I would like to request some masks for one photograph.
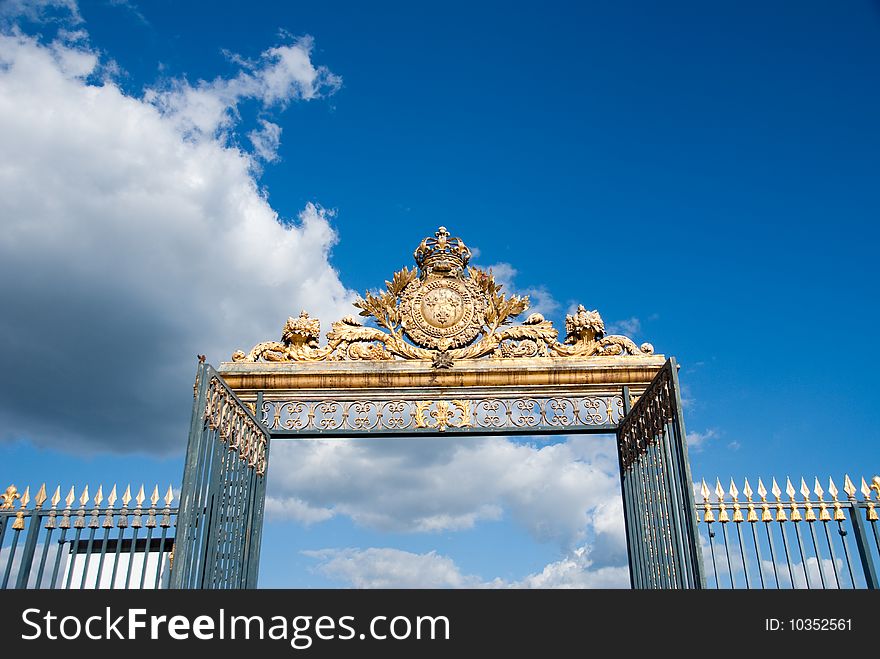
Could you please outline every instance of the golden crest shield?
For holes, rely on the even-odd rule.
[[[467,279],[452,277],[435,277],[424,281],[417,279],[408,285],[402,296],[402,326],[408,338],[421,347],[442,350],[466,345],[477,337],[483,325],[485,304],[480,293]]]

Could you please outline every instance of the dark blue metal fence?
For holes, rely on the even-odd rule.
[[[44,588],[75,589],[114,588],[163,588],[168,586],[173,559],[177,507],[172,507],[173,493],[170,485],[161,501],[158,485],[154,487],[148,499],[142,485],[133,498],[129,486],[119,499],[115,484],[105,499],[102,485],[91,496],[88,485],[78,493],[72,486],[62,502],[60,486],[49,498],[44,483],[32,499],[29,485],[20,493],[13,484],[0,495],[0,588]]]
[[[815,478],[812,491],[803,478],[797,490],[788,478],[783,491],[773,478],[769,492],[760,478],[754,491],[746,478],[741,492],[732,479],[726,491],[718,479],[713,490],[703,481],[700,488],[702,515],[700,530],[701,547],[707,566],[707,585],[711,588],[787,589],[794,588],[827,589],[865,588],[877,589],[880,560],[880,524],[873,494],[880,496],[880,477],[875,476],[870,484],[863,478],[858,489],[847,475],[843,481],[843,497],[832,479],[828,479],[827,490]]]

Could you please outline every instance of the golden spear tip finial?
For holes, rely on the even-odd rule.
[[[801,481],[801,485],[800,492],[805,500],[809,500],[810,491],[806,483],[804,478],[802,476]]]
[[[144,487],[142,483],[136,497],[136,503],[138,508],[140,508],[145,498]]]
[[[852,482],[848,474],[846,473],[844,483],[844,490],[847,494],[848,498],[853,499],[855,495],[856,490],[855,486]]]
[[[100,484],[94,498],[94,503],[96,507],[100,506],[100,505],[104,498],[103,495],[102,484]]]
[[[813,491],[817,496],[820,501],[823,499],[824,491],[819,481],[818,477],[815,477],[814,487]]]
[[[155,507],[159,499],[158,485],[156,483],[150,498],[152,507]]]
[[[719,478],[716,478],[715,494],[718,498],[718,501],[723,501],[724,495],[725,494]]]
[[[61,499],[60,494],[60,485],[58,485],[50,501],[53,508],[57,507],[57,506]]]
[[[828,492],[836,502],[838,495],[839,491],[831,477],[829,477],[829,483]]]
[[[21,509],[24,509],[30,500],[29,485],[26,488],[24,493],[21,497],[19,503]]]
[[[758,482],[758,486],[757,491],[762,502],[766,500],[767,491],[765,486],[763,483],[761,478],[759,476]]]
[[[782,491],[779,487],[778,482],[777,484],[776,480],[774,476],[772,479],[772,484],[771,491],[774,496],[778,501],[780,499]]]
[[[860,490],[866,500],[871,500],[871,488],[867,484],[863,476],[861,479],[861,485]]]
[[[748,501],[751,501],[753,493],[753,491],[750,485],[748,478],[745,478],[743,493],[747,498]]]
[[[35,508],[41,508],[43,504],[47,498],[46,487],[44,482],[40,488],[35,498]]]
[[[170,505],[173,500],[173,492],[172,487],[169,483],[169,485],[164,501],[165,499],[166,506],[170,506]]]
[[[709,496],[710,492],[705,480],[706,479],[702,479],[702,483],[700,491],[704,501],[708,501]]]
[[[733,500],[737,499],[739,492],[737,487],[734,482],[732,476],[730,480],[730,485],[729,492]]]
[[[80,508],[84,508],[89,499],[89,489],[87,484],[85,486],[79,500],[80,502]]]
[[[116,485],[115,482],[107,499],[108,503],[108,506],[112,508],[117,500],[117,494]]]
[[[123,494],[122,501],[123,507],[128,507],[128,503],[130,502],[131,498],[130,488],[130,484],[128,484],[124,493]]]
[[[65,500],[66,505],[67,509],[71,507],[75,499],[75,493],[74,486],[71,486],[70,490]]]
[[[794,496],[796,491],[795,490],[794,486],[793,486],[789,477],[786,477],[786,493],[791,500]]]

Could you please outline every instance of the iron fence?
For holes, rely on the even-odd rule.
[[[786,478],[784,492],[774,477],[769,492],[760,478],[757,482],[757,490],[753,491],[747,478],[741,492],[732,479],[726,491],[718,479],[713,490],[703,480],[699,488],[702,504],[697,506],[697,516],[708,588],[795,589],[879,588],[877,567],[880,563],[880,527],[874,494],[880,499],[880,476],[875,476],[870,484],[863,478],[858,489],[848,475],[843,480],[844,498],[831,478],[825,490],[815,478],[812,491],[802,477],[798,489]]]
[[[167,587],[173,560],[177,508],[171,506],[175,496],[170,485],[160,505],[159,487],[155,485],[148,499],[142,485],[133,498],[129,485],[119,499],[115,484],[105,500],[102,485],[91,496],[87,485],[79,493],[71,486],[62,504],[61,488],[57,486],[50,499],[44,483],[31,501],[30,486],[20,493],[13,484],[0,494],[0,588],[43,588],[76,589],[114,588],[137,589]]]

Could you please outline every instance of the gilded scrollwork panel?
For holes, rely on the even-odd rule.
[[[491,398],[483,399],[415,400],[398,399],[349,401],[322,400],[318,401],[264,400],[260,411],[262,422],[272,431],[293,431],[302,435],[332,435],[334,430],[348,434],[373,431],[390,432],[418,432],[428,430],[443,432],[451,430],[522,431],[532,429],[538,431],[557,431],[562,428],[579,428],[614,427],[624,415],[622,397],[616,396]]]

